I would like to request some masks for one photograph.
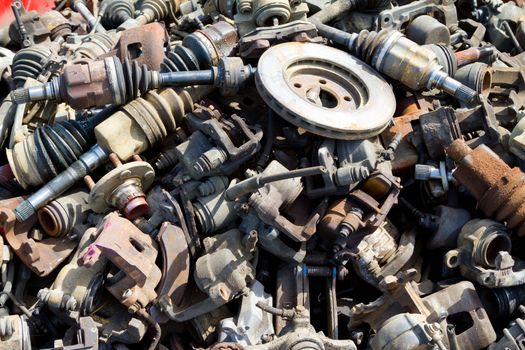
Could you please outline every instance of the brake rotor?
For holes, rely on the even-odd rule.
[[[261,57],[258,63],[256,77],[256,86],[264,101],[278,114],[291,123],[312,133],[330,138],[348,140],[365,139],[376,135],[383,131],[390,123],[395,110],[396,102],[391,86],[369,66],[343,51],[320,44],[308,43],[283,43],[268,49]]]

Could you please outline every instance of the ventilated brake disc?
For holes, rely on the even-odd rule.
[[[293,124],[315,134],[330,138],[351,140],[368,138],[381,132],[389,125],[395,110],[395,99],[391,86],[369,66],[343,51],[320,44],[308,43],[284,43],[271,48],[262,55],[257,66],[256,86],[264,101],[279,115]]]

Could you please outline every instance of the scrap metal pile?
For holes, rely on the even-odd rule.
[[[525,7],[521,1],[473,0],[152,0],[57,0],[54,10],[37,13],[16,0],[1,18],[8,18],[0,33],[0,349],[197,349],[230,350],[253,349],[333,350],[344,349],[525,349]]]

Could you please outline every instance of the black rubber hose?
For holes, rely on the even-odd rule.
[[[275,137],[275,131],[273,113],[272,109],[268,107],[267,116],[267,126],[265,134],[266,140],[262,151],[256,166],[260,168],[264,168],[268,161],[270,153],[272,149]]]

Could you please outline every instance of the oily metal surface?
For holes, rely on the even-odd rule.
[[[362,62],[342,51],[318,44],[308,43],[286,43],[274,46],[265,52],[260,58],[256,75],[256,86],[264,101],[279,115],[295,125],[315,134],[338,139],[364,139],[378,134],[389,125],[395,109],[395,99],[391,87],[376,73]]]

